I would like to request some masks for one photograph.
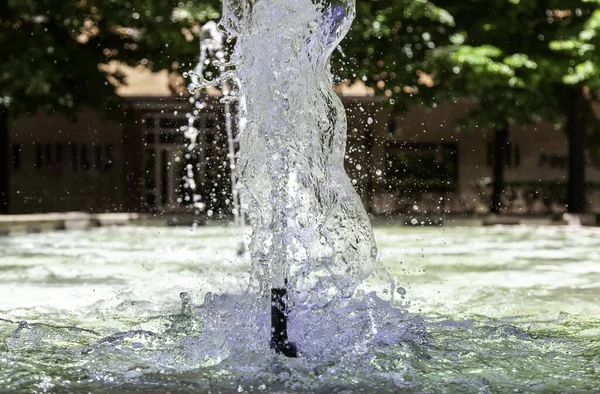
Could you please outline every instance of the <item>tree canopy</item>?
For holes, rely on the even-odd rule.
[[[477,102],[477,107],[464,118],[462,124],[493,129],[516,123],[523,124],[544,120],[565,127],[570,143],[570,177],[576,180],[568,187],[578,191],[568,204],[581,211],[584,177],[583,138],[600,140],[590,103],[600,95],[600,0],[434,0],[359,0],[357,4],[357,16],[340,54],[334,58],[335,73],[350,81],[360,79],[384,96],[398,109],[405,110],[416,104],[432,105],[443,101],[467,98]],[[197,39],[203,22],[220,18],[219,0],[188,1],[170,0],[3,0],[0,5],[0,119],[8,120],[43,109],[73,114],[83,105],[98,109],[115,109],[115,87],[125,82],[120,68],[113,65],[144,66],[151,70],[188,71],[196,61],[198,54]]]
[[[340,67],[345,78],[364,77],[365,83],[384,95],[391,96],[396,104],[405,109],[407,103],[429,103],[446,99],[479,98],[484,101],[492,97],[498,102],[496,114],[510,113],[498,119],[490,110],[485,115],[473,113],[471,119],[481,126],[505,120],[519,122],[542,118],[560,122],[556,109],[564,103],[553,102],[546,106],[530,98],[542,88],[550,90],[562,86],[584,85],[591,89],[598,89],[598,30],[600,26],[599,0],[505,0],[494,2],[478,0],[454,1],[450,0],[422,1],[405,0],[397,1],[365,0],[357,3],[357,17],[349,36],[342,45],[349,61],[347,67]],[[544,94],[545,104],[550,100],[561,100],[546,90]]]
[[[352,81],[360,78],[369,86],[375,88],[378,93],[388,97],[397,108],[406,109],[411,105],[433,101],[431,91],[427,89],[432,83],[431,77],[423,72],[421,66],[427,53],[436,47],[437,43],[444,40],[455,25],[454,18],[445,10],[438,7],[428,0],[362,0],[357,2],[357,14],[352,28],[347,37],[342,43],[343,55],[335,58],[334,66],[339,77]]]
[[[600,0],[504,0],[500,1],[468,0],[461,1],[443,0],[416,2],[405,0],[400,2],[382,1],[364,1],[359,3],[358,18],[350,37],[362,45],[346,44],[356,75],[366,75],[365,82],[390,98],[395,107],[405,110],[414,103],[430,105],[449,100],[468,99],[476,103],[476,107],[462,118],[459,125],[491,130],[506,130],[510,124],[528,124],[542,120],[564,127],[570,142],[569,209],[577,212],[584,210],[584,139],[598,138],[597,118],[592,114],[590,102],[597,99],[600,89],[599,58]]]
[[[597,36],[600,19],[599,3],[595,0],[514,0],[494,2],[468,0],[457,3],[449,0],[440,0],[436,3],[445,8],[455,17],[456,28],[448,38],[449,42],[439,46],[428,54],[429,72],[436,75],[436,88],[445,96],[474,98],[478,104],[475,110],[467,115],[464,123],[497,131],[506,130],[510,124],[528,124],[542,120],[563,126],[569,141],[569,183],[567,189],[567,205],[570,212],[583,212],[585,208],[585,156],[584,143],[587,131],[597,127],[597,119],[592,113],[590,102],[596,95],[600,80],[594,62],[598,57]],[[500,193],[501,182],[496,184],[495,194]],[[502,153],[502,146],[498,146],[496,157]],[[496,143],[505,144],[507,136]],[[502,176],[500,167],[495,173]]]
[[[199,5],[171,0],[81,0],[65,1],[43,0],[5,0],[0,3],[0,76],[0,96],[1,104],[12,118],[25,114],[31,114],[41,108],[54,112],[74,113],[79,106],[84,105],[99,109],[110,108],[109,100],[114,98],[115,87],[124,82],[119,67],[106,67],[113,62],[134,66],[143,65],[152,70],[175,69],[182,63],[191,63],[197,56],[198,46],[190,43],[198,32],[198,26],[206,20],[218,18],[220,6],[218,0],[204,1]]]

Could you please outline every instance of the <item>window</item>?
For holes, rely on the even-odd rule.
[[[156,157],[154,149],[146,149],[146,159],[144,169],[144,181],[145,197],[146,206],[150,209],[154,208],[156,204],[156,193],[157,195],[155,174],[156,168]]]
[[[22,145],[20,144],[14,144],[12,147],[12,166],[14,170],[19,170],[21,167],[21,159]]]
[[[35,159],[35,166],[36,168],[41,170],[43,166],[43,158],[44,160],[43,153],[43,149],[42,145],[38,144],[35,144],[35,150],[36,154]]]
[[[102,169],[105,171],[108,171],[112,169],[114,165],[115,158],[114,151],[114,145],[110,144],[104,146],[104,164]]]
[[[388,132],[390,135],[394,135],[396,131],[397,127],[397,123],[395,119],[391,119],[387,122]]]
[[[386,171],[386,177],[392,189],[401,193],[440,192],[456,190],[458,178],[458,148],[456,144],[433,144],[407,143],[400,145],[388,147],[388,163]]]
[[[519,167],[521,164],[521,156],[520,147],[518,143],[511,142],[509,141],[505,149],[505,167]],[[487,148],[487,164],[490,168],[494,165],[494,143],[488,143]]]
[[[165,131],[161,131],[160,136],[160,143],[163,144],[180,144],[180,145],[185,143],[185,139],[183,134],[181,131],[169,132]]]
[[[168,153],[166,149],[161,150],[161,167],[160,171],[161,181],[161,191],[160,195],[161,199],[161,205],[166,205],[168,201],[168,184],[169,186],[168,177],[169,173],[168,172],[169,168],[169,164],[167,154]]]
[[[521,155],[520,148],[518,144],[515,144],[514,149],[514,165],[515,167],[519,167],[521,164]]]
[[[75,171],[77,171],[79,167],[79,145],[77,144],[72,144],[71,147],[71,168]]]
[[[179,130],[182,126],[186,126],[187,124],[187,119],[183,118],[168,118],[164,117],[166,118],[161,118],[159,122],[159,127],[162,129],[166,128],[167,129],[175,129]]]
[[[45,144],[44,147],[43,162],[44,160],[43,166],[46,168],[52,168],[55,164],[53,152],[53,145],[51,144]]]
[[[80,160],[81,168],[84,170],[89,170],[91,165],[90,160],[88,153],[88,148],[87,144],[80,144]]]
[[[61,167],[64,165],[65,159],[66,144],[62,143],[60,143],[55,146],[55,157],[57,165]]]
[[[154,144],[155,142],[155,135],[153,131],[145,133],[145,142],[148,144]]]
[[[103,146],[101,145],[95,145],[94,148],[95,170],[100,171],[104,170],[103,169]]]
[[[207,129],[211,129],[216,127],[216,120],[212,117],[207,117],[205,123]]]
[[[155,119],[151,117],[144,119],[143,122],[144,123],[146,128],[149,129],[151,129],[155,127]]]

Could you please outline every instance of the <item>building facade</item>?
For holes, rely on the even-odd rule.
[[[379,179],[378,195],[372,207],[378,213],[410,212],[414,207],[427,212],[488,213],[492,193],[493,135],[491,131],[472,129],[457,131],[456,123],[472,106],[468,103],[451,104],[445,103],[434,109],[415,107],[405,115],[392,118],[389,134],[381,138],[386,143],[379,144],[381,149],[385,146],[386,151],[377,154],[386,157],[386,176]],[[564,131],[549,124],[540,123],[526,126],[512,125],[509,132],[509,143],[506,149],[505,188],[502,197],[502,212],[508,214],[553,214],[566,212],[568,165],[568,141]],[[591,212],[600,212],[600,157],[588,148],[586,158],[587,209]]]
[[[189,125],[187,114],[194,109],[189,102],[171,97],[128,97],[126,101],[126,118],[114,122],[91,110],[82,110],[75,123],[60,115],[39,114],[18,120],[9,130],[10,157],[6,158],[10,166],[9,187],[9,213],[27,213],[69,211],[114,212],[189,212],[222,216],[231,214],[231,185],[229,151],[224,107],[216,97],[209,97],[192,126],[198,130],[196,145],[190,149],[182,128]],[[376,215],[390,215],[415,211],[428,214],[459,213],[487,213],[490,201],[493,154],[492,143],[493,135],[482,130],[456,131],[455,122],[470,109],[468,104],[444,104],[435,109],[414,108],[403,116],[392,116],[381,99],[373,97],[343,97],[349,119],[346,168],[369,211]],[[503,212],[517,214],[547,214],[565,211],[567,175],[567,142],[563,131],[544,124],[523,127],[512,127],[507,151],[506,188],[503,198]],[[586,156],[589,211],[600,211],[600,159],[589,151]]]

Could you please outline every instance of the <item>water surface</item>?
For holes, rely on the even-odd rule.
[[[32,234],[0,238],[0,389],[9,392],[55,391],[88,392],[123,391],[246,392],[376,392],[594,392],[600,385],[600,231],[589,227],[516,227],[376,228],[381,260],[400,286],[390,306],[388,284],[371,282],[362,294],[331,309],[312,310],[298,306],[290,320],[290,333],[306,354],[297,361],[275,355],[267,345],[269,317],[261,305],[252,305],[253,298],[243,296],[249,273],[249,260],[238,256],[239,236],[234,230],[219,227],[183,228],[107,228],[91,231]],[[368,292],[377,288],[378,297]]]

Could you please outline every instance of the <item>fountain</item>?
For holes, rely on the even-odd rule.
[[[245,124],[235,162],[241,207],[252,221],[251,264],[238,256],[232,244],[237,232],[227,228],[161,229],[134,227],[0,237],[0,288],[3,297],[0,307],[0,390],[31,392],[274,392],[560,392],[593,392],[600,385],[597,338],[597,263],[600,236],[595,229],[525,228],[376,228],[380,251],[379,261],[369,220],[344,170],[345,116],[340,102],[331,89],[328,59],[348,29],[355,12],[352,0],[225,0],[222,23],[235,50],[217,78],[208,80],[196,71],[198,87],[230,82]],[[379,265],[382,261],[412,286],[418,306],[408,304],[404,287],[390,292],[390,281]],[[403,268],[400,259],[431,268],[425,276],[422,270]],[[197,292],[205,296],[202,302],[194,302]],[[391,299],[396,291],[402,300]]]
[[[327,68],[331,54],[348,30],[354,14],[354,1],[340,3],[321,1],[265,1],[252,3],[241,1],[224,2],[223,24],[232,38],[237,39],[233,58],[235,73],[240,84],[239,94],[246,107],[246,127],[240,138],[238,168],[240,181],[243,185],[242,200],[253,226],[251,249],[255,267],[264,287],[284,287],[286,279],[290,295],[300,293],[308,297],[317,287],[331,298],[335,296],[350,297],[359,282],[371,273],[376,255],[375,243],[368,218],[360,200],[344,170],[346,127],[345,112],[339,98],[335,95]]]
[[[254,274],[262,288],[284,287],[286,281],[291,294],[303,293],[307,297],[316,286],[331,297],[349,297],[360,282],[372,272],[377,252],[368,217],[344,169],[346,121],[343,105],[333,91],[331,77],[328,72],[329,58],[348,30],[354,15],[354,1],[249,1],[224,1],[221,25],[226,29],[230,41],[236,40],[231,62],[220,77],[208,81],[196,73],[192,90],[237,81],[237,94],[245,127],[239,137],[240,147],[236,168],[240,184],[242,204],[253,226],[251,249],[255,270]]]
[[[234,80],[238,84],[237,95],[246,127],[240,137],[240,146],[236,168],[240,184],[242,204],[252,224],[252,240],[250,245],[253,262],[253,275],[263,295],[270,293],[273,309],[273,346],[279,353],[296,354],[295,349],[286,344],[285,313],[278,310],[288,304],[315,302],[319,298],[328,300],[350,297],[360,282],[372,272],[377,253],[374,239],[368,217],[344,169],[346,133],[346,119],[343,105],[333,90],[329,66],[331,54],[349,30],[355,11],[354,1],[304,0],[285,1],[269,0],[254,1],[226,0],[223,4],[222,26],[235,44],[231,62],[226,73],[212,80],[203,79],[201,70],[195,72],[193,90]]]

